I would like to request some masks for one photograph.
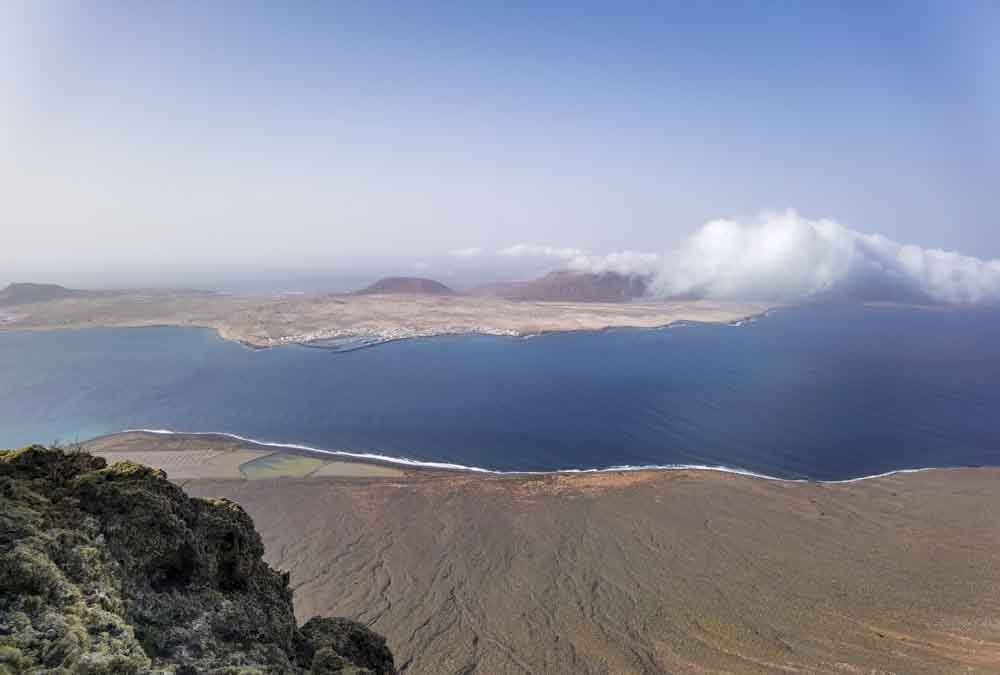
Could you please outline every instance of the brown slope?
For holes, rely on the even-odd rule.
[[[622,275],[614,272],[596,273],[562,270],[552,272],[532,281],[500,283],[485,285],[474,290],[474,294],[494,296],[522,300],[566,302],[622,302],[643,296],[646,291],[646,281],[643,277]]]
[[[453,295],[454,291],[443,284],[431,279],[415,277],[385,277],[356,292],[360,294],[394,294],[445,295]]]
[[[86,295],[89,292],[67,288],[54,284],[26,283],[12,283],[0,291],[0,306],[38,303],[61,299]]]
[[[259,481],[191,481],[185,487],[194,494],[224,495],[243,504],[263,534],[269,562],[290,571],[300,618],[316,613],[349,615],[386,634],[405,675],[468,673],[636,674],[641,673],[1000,673],[1000,504],[1000,469],[976,469],[905,474],[842,485],[793,484],[706,472],[658,472],[517,478],[426,474],[393,479],[294,479]]]

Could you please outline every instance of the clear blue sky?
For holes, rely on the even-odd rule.
[[[502,2],[213,3],[15,2],[0,10],[0,176],[6,194],[0,204],[0,280],[46,276],[75,284],[245,278],[250,266],[266,275],[349,273],[356,269],[400,270],[469,246],[495,249],[523,242],[607,252],[616,250],[665,251],[707,220],[789,207],[897,240],[989,258],[1000,257],[1000,6],[996,2],[520,3]]]

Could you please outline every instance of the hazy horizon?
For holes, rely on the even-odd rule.
[[[390,274],[429,276],[458,287],[504,279],[523,279],[560,267],[649,273],[661,295],[700,289],[711,297],[797,297],[837,285],[885,296],[909,289],[949,303],[1000,299],[998,91],[1000,11],[988,2],[942,3],[710,9],[556,4],[538,6],[294,5],[288,8],[246,3],[238,15],[193,3],[131,7],[114,3],[46,4],[14,1],[0,8],[0,178],[7,189],[0,210],[0,282],[41,281],[79,287],[176,286],[247,290],[337,290]]]

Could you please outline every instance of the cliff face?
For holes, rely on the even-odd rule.
[[[296,627],[287,575],[273,570],[262,560],[263,546],[250,518],[234,501],[190,498],[160,471],[127,462],[106,467],[105,460],[82,453],[70,453],[34,446],[13,452],[0,452],[0,673],[154,673],[242,675],[257,673],[305,673],[382,674],[394,672],[393,659],[382,637],[347,619],[314,618],[300,628]]]

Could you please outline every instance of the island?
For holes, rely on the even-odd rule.
[[[682,322],[733,323],[761,315],[774,307],[763,303],[624,298],[620,301],[581,301],[526,300],[496,295],[460,294],[421,280],[395,278],[377,282],[362,292],[247,295],[180,289],[144,289],[89,291],[66,289],[43,292],[33,289],[28,300],[18,300],[18,293],[8,293],[15,301],[6,300],[0,291],[0,330],[43,330],[106,327],[180,326],[213,328],[221,337],[255,348],[266,348],[289,344],[307,344],[342,349],[401,339],[462,334],[525,336],[552,332],[601,330],[611,328],[658,328]],[[557,295],[568,293],[564,280],[554,288]]]

